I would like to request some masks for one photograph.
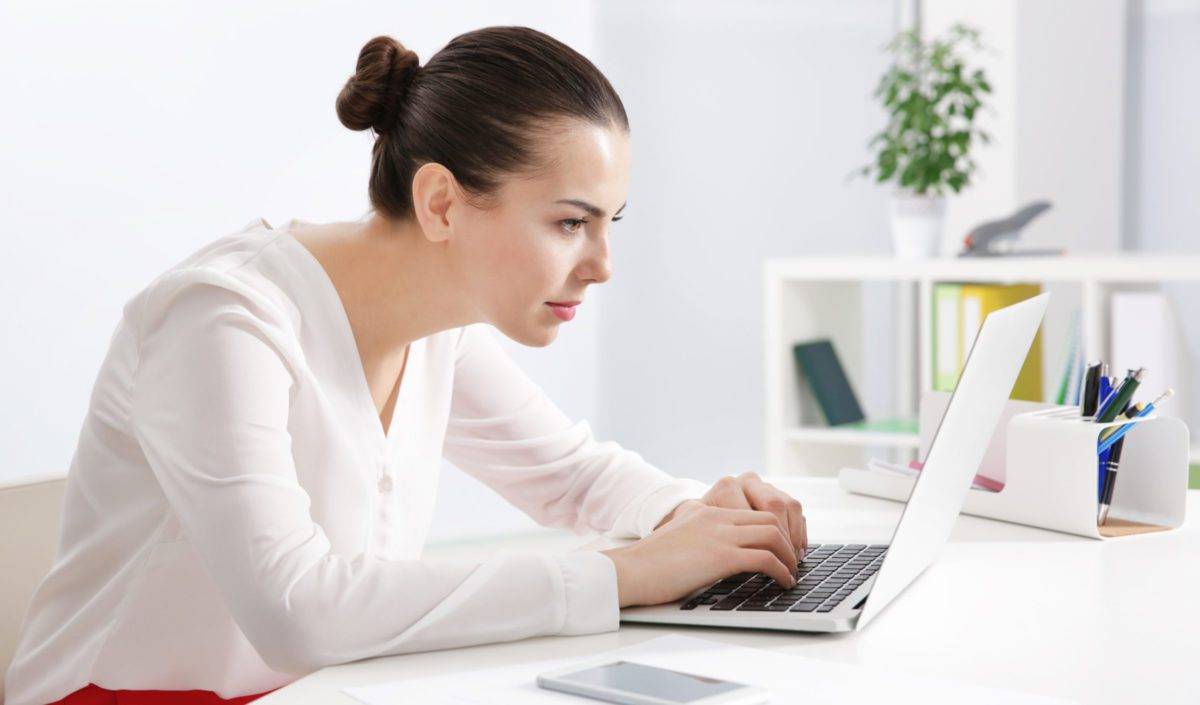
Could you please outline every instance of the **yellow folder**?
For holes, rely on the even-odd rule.
[[[1000,285],[962,284],[960,291],[960,328],[962,335],[962,346],[961,359],[965,360],[985,317],[993,311],[1039,295],[1042,286],[1034,284]],[[1043,401],[1043,370],[1041,332],[1039,328],[1012,391],[1011,398],[1032,401]]]

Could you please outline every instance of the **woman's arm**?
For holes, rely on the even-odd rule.
[[[568,528],[580,533],[591,530],[616,538],[643,538],[672,510],[684,500],[702,497],[709,488],[697,480],[674,478],[613,441],[596,442],[587,421],[572,422],[502,349],[486,326],[466,326],[458,342],[453,396],[443,455],[462,470],[479,479],[543,525]]]
[[[244,633],[270,667],[284,672],[306,672],[328,665],[374,656],[518,639],[536,635],[593,633],[618,628],[615,566],[606,556],[590,551],[557,556],[498,556],[481,563],[382,560],[368,555],[345,556],[332,553],[329,538],[309,514],[310,497],[297,480],[287,422],[294,379],[283,352],[291,335],[284,314],[252,290],[221,273],[190,273],[161,280],[149,297],[139,325],[140,359],[134,379],[131,413],[134,431],[169,504]]]

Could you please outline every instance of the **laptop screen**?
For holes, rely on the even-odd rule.
[[[948,538],[1035,336],[1045,313],[1049,294],[1043,294],[993,312],[985,319],[968,354],[963,370],[932,440],[926,459],[894,532],[886,556],[857,621],[857,628],[861,628],[882,610],[934,560]]]

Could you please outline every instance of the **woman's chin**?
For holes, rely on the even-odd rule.
[[[557,338],[560,321],[551,313],[548,321],[544,318],[515,330],[507,327],[500,329],[507,337],[527,347],[545,347],[551,344]]]

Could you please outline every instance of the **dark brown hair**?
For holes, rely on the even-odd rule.
[[[369,194],[374,209],[389,218],[406,218],[412,211],[411,183],[417,168],[431,161],[445,166],[468,192],[484,197],[494,192],[504,175],[536,171],[543,157],[536,152],[536,138],[560,119],[578,119],[628,132],[628,121],[623,104],[607,79],[587,58],[548,35],[525,27],[488,27],[457,36],[422,67],[416,54],[388,36],[373,37],[360,51],[355,74],[347,80],[335,103],[340,122],[352,130],[373,129],[377,136],[372,152]]]

